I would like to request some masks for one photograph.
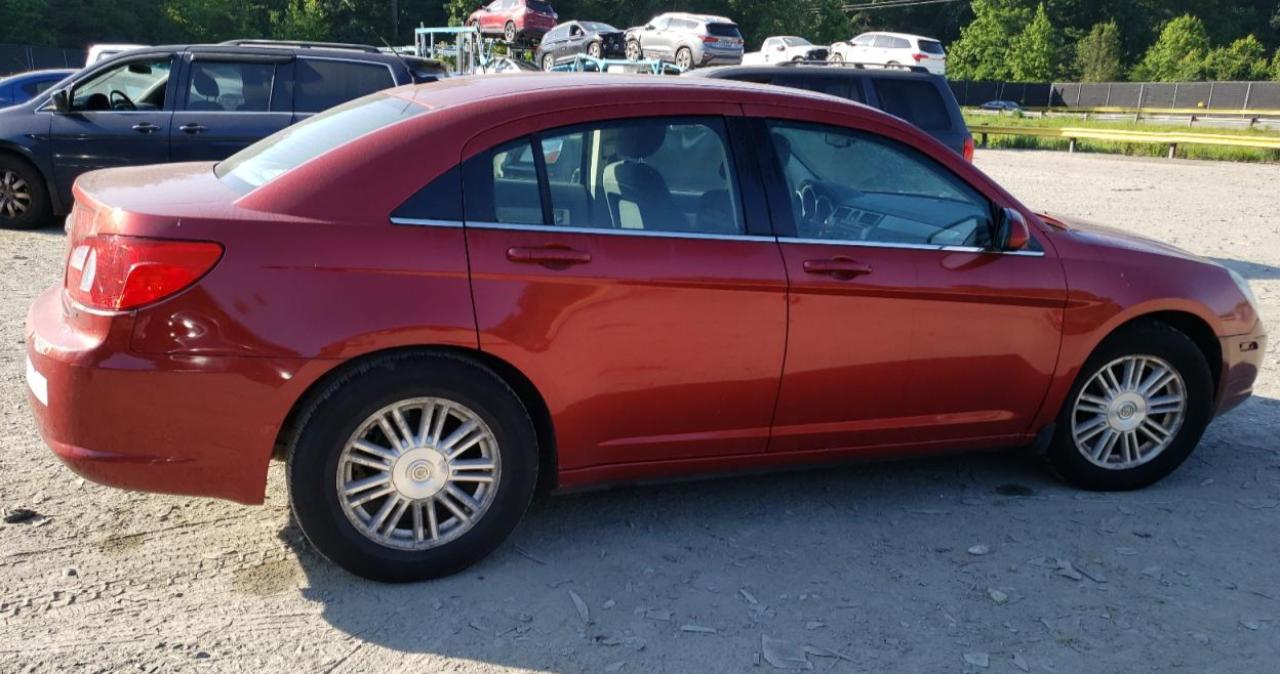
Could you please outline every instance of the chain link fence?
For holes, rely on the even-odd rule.
[[[1090,108],[1123,107],[1157,111],[1161,109],[1254,110],[1280,110],[1280,82],[1181,82],[1045,83],[955,80],[949,83],[961,106],[977,106],[991,100],[1008,100],[1017,102],[1024,107],[1057,107]]]
[[[26,45],[0,44],[0,76],[33,70],[59,68],[80,68],[84,66],[86,55],[84,51],[51,47]]]

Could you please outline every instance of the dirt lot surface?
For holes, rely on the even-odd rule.
[[[354,578],[318,559],[290,523],[281,471],[273,467],[266,507],[253,508],[220,502],[121,492],[83,482],[60,464],[40,441],[29,413],[23,384],[22,325],[25,308],[37,291],[59,279],[64,237],[52,232],[0,232],[0,431],[0,507],[37,510],[35,520],[0,526],[0,672],[479,672],[542,670],[558,672],[771,672],[779,665],[838,672],[1276,672],[1280,667],[1280,368],[1273,350],[1256,399],[1213,424],[1196,455],[1168,481],[1136,494],[1083,494],[1057,483],[1032,462],[1006,456],[977,456],[637,488],[553,498],[537,503],[506,546],[467,573],[432,583],[387,587]],[[1280,166],[1129,159],[1065,154],[979,151],[978,163],[1031,205],[1106,221],[1220,260],[1250,277],[1268,315],[1280,318]]]

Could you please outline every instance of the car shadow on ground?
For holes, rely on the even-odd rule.
[[[1092,528],[1105,513],[1170,507],[1212,475],[1223,483],[1258,470],[1255,459],[1221,447],[1235,442],[1241,428],[1277,425],[1280,403],[1255,400],[1210,429],[1199,452],[1171,477],[1145,490],[1120,495],[1080,492],[1056,480],[1038,459],[1023,453],[998,453],[843,466],[548,497],[535,502],[511,538],[488,559],[452,577],[417,584],[385,585],[350,576],[316,554],[292,522],[279,534],[296,552],[307,581],[302,595],[323,605],[323,618],[336,629],[406,657],[455,657],[510,666],[557,671],[601,670],[625,659],[628,671],[675,671],[704,662],[700,671],[742,671],[758,664],[764,634],[815,648],[880,653],[884,643],[914,631],[914,643],[926,641],[930,625],[942,640],[956,628],[939,618],[938,608],[957,596],[971,602],[989,601],[972,579],[987,546],[1004,548],[1009,573],[1035,554],[1068,557],[1103,534]],[[983,625],[983,629],[1002,633],[1011,623]],[[843,624],[842,630],[807,631],[830,623]],[[1057,600],[1047,592],[1040,600],[1048,608]],[[947,609],[965,620],[963,607]]]

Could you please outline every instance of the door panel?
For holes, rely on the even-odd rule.
[[[222,160],[256,141],[288,126],[293,118],[287,87],[283,86],[292,65],[287,60],[264,57],[240,60],[194,60],[189,64],[178,111],[174,115],[170,131],[172,161]]]

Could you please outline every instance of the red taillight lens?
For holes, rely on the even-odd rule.
[[[719,37],[708,35],[701,36],[704,43],[716,43],[720,41]]]
[[[929,57],[923,53],[912,53],[912,57],[917,63]]]
[[[964,141],[962,151],[962,155],[965,160],[972,162],[975,151],[975,143],[972,137],[967,137]]]
[[[98,235],[74,242],[67,263],[64,286],[72,299],[89,308],[112,311],[128,310],[163,299],[188,287],[212,269],[223,253],[223,246],[212,242],[165,240],[113,235]]]

